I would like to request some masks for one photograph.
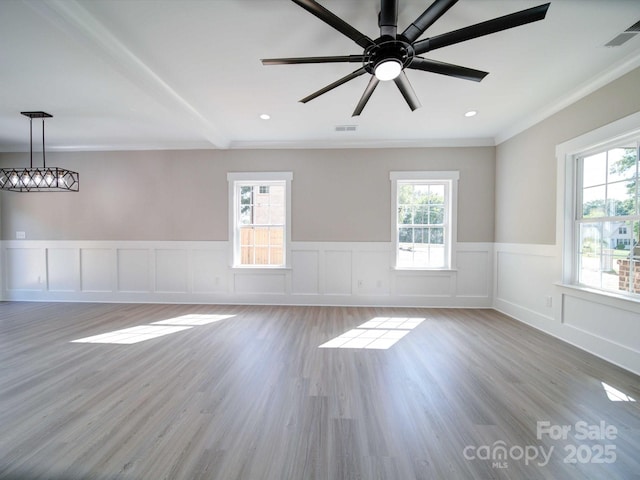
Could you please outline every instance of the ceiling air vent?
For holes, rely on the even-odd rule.
[[[628,32],[640,32],[640,21],[637,22],[626,30]]]
[[[619,46],[623,44],[632,38],[640,32],[640,20],[633,25],[627,29],[605,44],[606,47],[615,47]]]
[[[357,125],[338,125],[334,128],[336,132],[355,132],[357,129]]]

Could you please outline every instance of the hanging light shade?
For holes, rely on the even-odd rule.
[[[79,191],[79,173],[65,169],[56,167],[47,167],[45,157],[45,142],[44,119],[53,117],[49,114],[41,111],[21,112],[21,114],[30,118],[30,165],[28,168],[24,167],[14,168],[4,168],[0,169],[0,190],[4,190],[20,192],[44,191],[59,192],[71,191],[75,192]],[[42,167],[33,167],[33,118],[42,118]]]

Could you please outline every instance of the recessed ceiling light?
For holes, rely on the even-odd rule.
[[[478,112],[474,110],[469,110],[471,111],[468,111],[464,114],[466,118],[467,117],[471,117],[475,116]]]
[[[269,120],[271,118],[269,114],[264,113],[260,115],[260,118],[263,120]]]

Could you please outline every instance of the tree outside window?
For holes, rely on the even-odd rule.
[[[393,217],[395,253],[395,267],[402,269],[446,269],[452,267],[452,253],[455,240],[455,219],[458,172],[391,172],[392,188],[394,204],[393,209]]]
[[[578,218],[576,224],[579,247],[578,262],[578,280],[581,284],[606,290],[638,292],[634,285],[633,279],[636,271],[640,270],[640,253],[637,246],[640,232],[640,207],[638,199],[638,150],[637,145],[610,148],[604,151],[579,158],[578,191],[580,195]]]

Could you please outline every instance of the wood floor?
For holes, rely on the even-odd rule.
[[[276,479],[404,479],[640,479],[640,378],[491,310],[180,305],[0,303],[0,479]],[[317,347],[377,317],[425,319],[388,349]],[[78,343],[74,340],[191,314],[230,316],[213,322],[133,344]],[[621,397],[621,401],[611,401],[602,382]]]

